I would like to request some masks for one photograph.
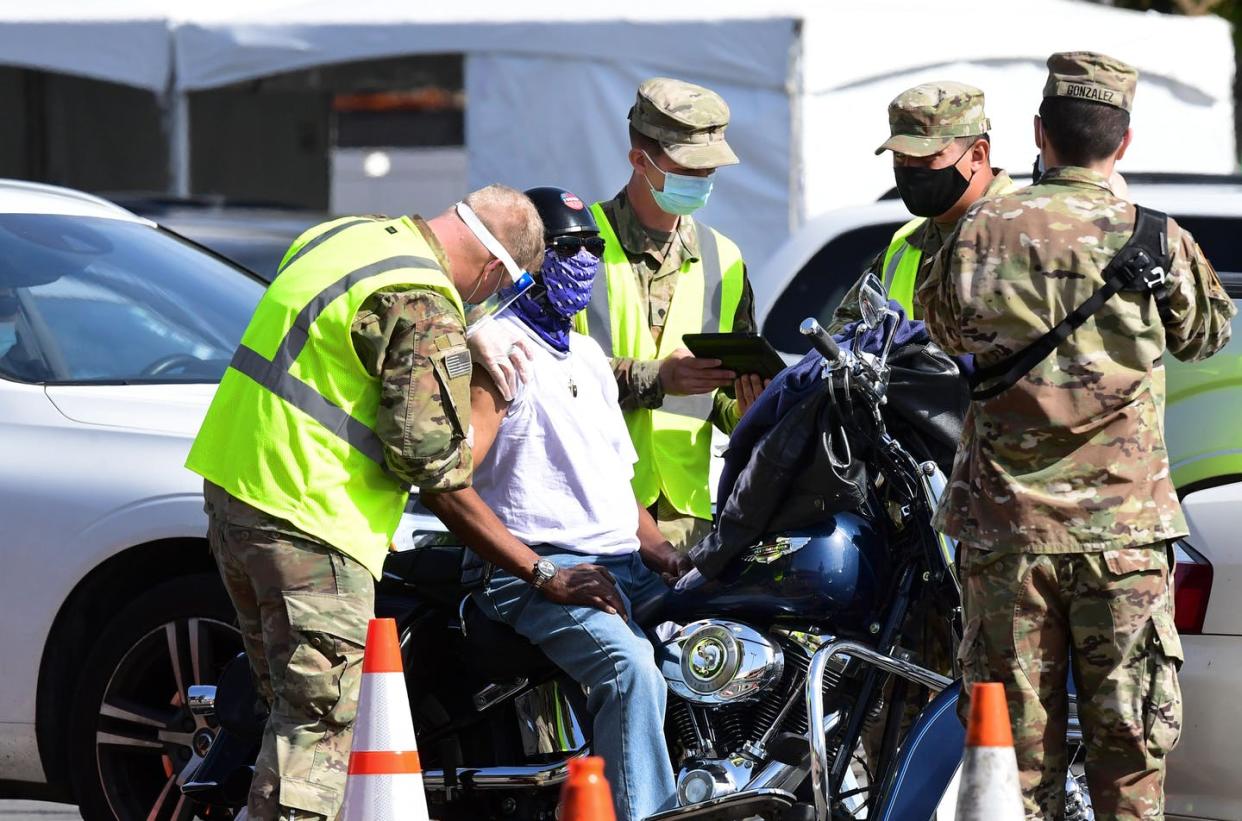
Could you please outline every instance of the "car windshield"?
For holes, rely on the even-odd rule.
[[[0,214],[0,375],[22,382],[55,383],[211,382],[220,380],[262,291],[262,285],[238,269],[150,225],[114,219],[48,214]]]
[[[1239,221],[1236,217],[1175,216],[1178,223],[1184,228],[1190,231],[1216,270],[1222,282],[1232,298],[1237,299],[1242,298],[1242,248],[1237,241]]]

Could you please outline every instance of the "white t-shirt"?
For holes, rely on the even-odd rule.
[[[527,545],[549,544],[573,552],[595,555],[625,554],[639,550],[637,503],[630,484],[637,455],[618,404],[618,388],[607,359],[594,339],[570,332],[570,353],[564,354],[547,345],[518,319],[506,314],[497,319],[530,340],[531,357],[527,381],[519,385],[486,458],[475,466],[473,487],[510,531]]]

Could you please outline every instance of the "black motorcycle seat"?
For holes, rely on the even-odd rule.
[[[470,596],[462,608],[462,626],[468,651],[464,660],[480,677],[497,682],[523,678],[534,679],[552,674],[558,669],[540,648],[505,623],[491,619]]]

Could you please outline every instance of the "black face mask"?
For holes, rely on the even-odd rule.
[[[955,164],[937,169],[909,166],[895,166],[893,170],[897,189],[908,211],[916,216],[934,217],[949,211],[967,190],[972,178],[964,177]]]
[[[1045,172],[1043,161],[1042,154],[1037,154],[1033,164],[1032,173],[1032,184],[1038,184]]]

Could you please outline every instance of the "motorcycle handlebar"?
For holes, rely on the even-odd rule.
[[[840,349],[836,342],[818,322],[814,317],[808,317],[802,321],[799,327],[799,331],[810,340],[812,346],[834,366],[838,365],[843,361]]]

